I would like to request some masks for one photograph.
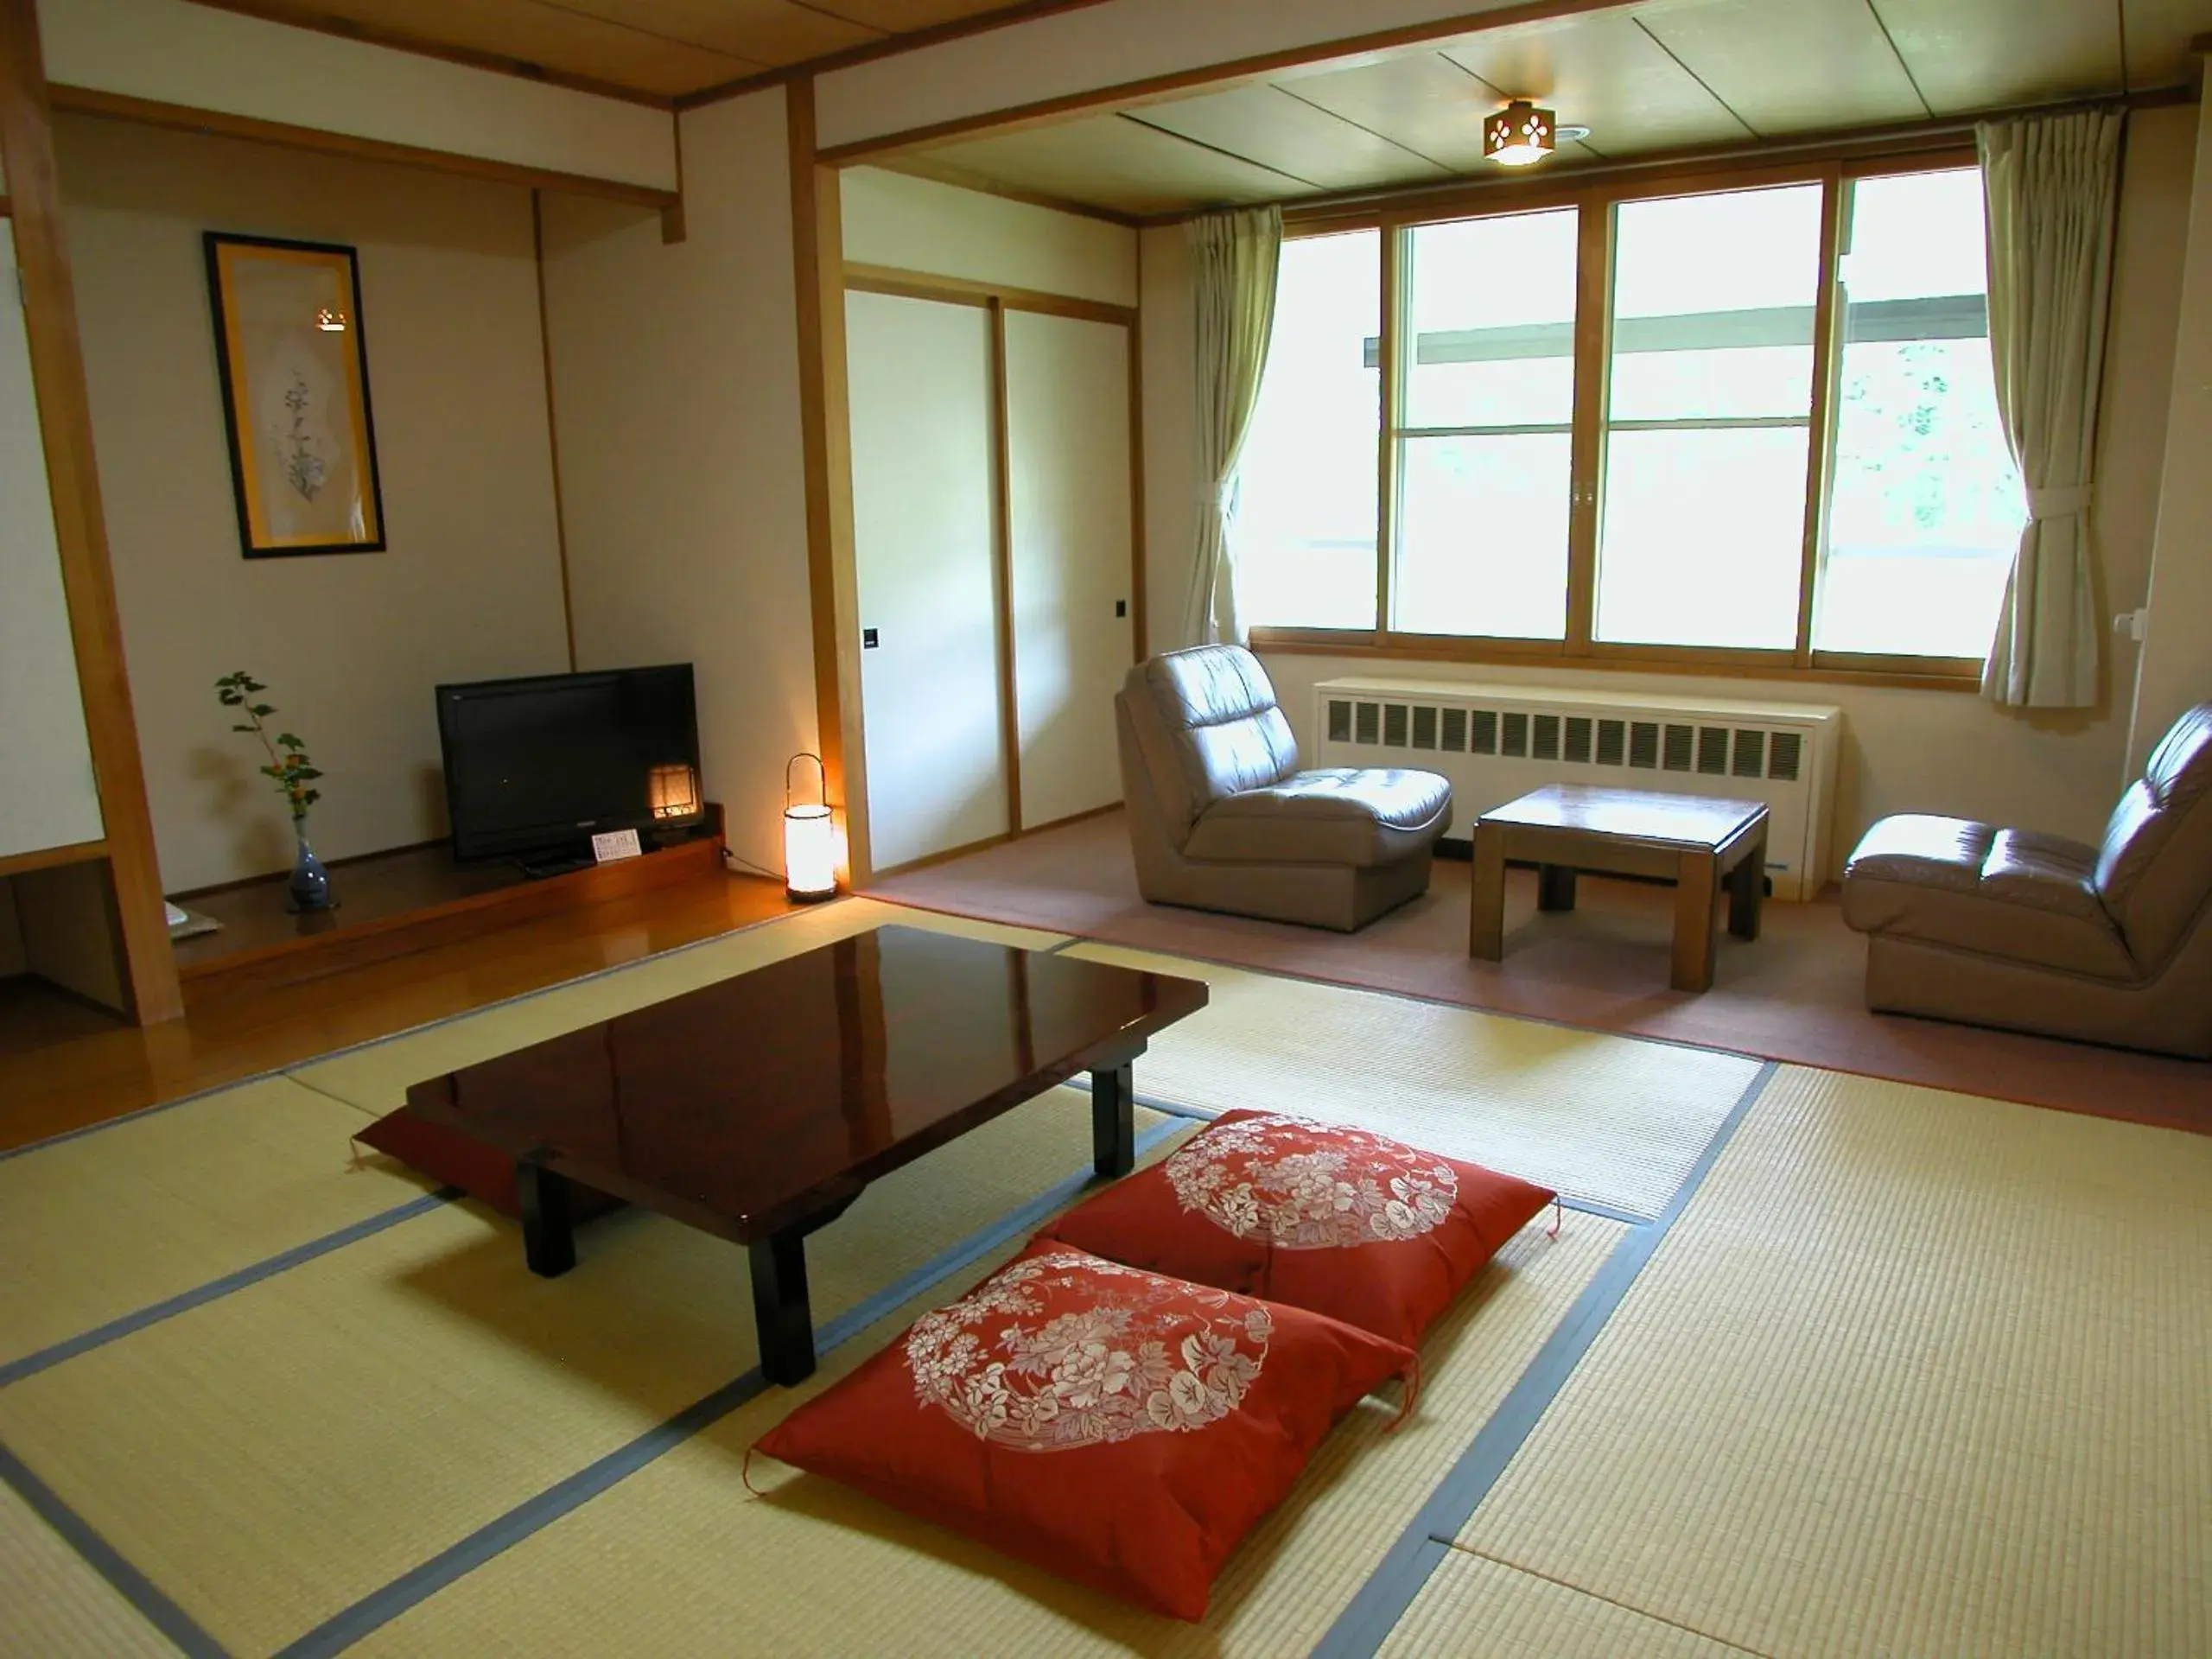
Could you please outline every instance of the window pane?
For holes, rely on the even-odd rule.
[[[1571,209],[1419,226],[1408,237],[1408,289],[1413,346],[1408,363],[1405,422],[1412,428],[1567,423],[1572,419],[1578,213]]]
[[[1617,208],[1610,419],[1623,420],[1808,416],[1810,409],[1814,309],[1818,292],[1821,187],[1807,185],[1624,203]]]
[[[1594,633],[1602,641],[1787,649],[1796,642],[1813,374],[1813,321],[1819,285],[1821,186],[1808,185],[1621,204],[1617,209],[1612,346]],[[1745,428],[1713,423],[1770,422]],[[1672,423],[1656,429],[1623,423]]]
[[[1403,446],[1401,551],[1394,594],[1395,628],[1409,632],[1561,639],[1565,630],[1571,437],[1564,434],[1407,438]]]
[[[1616,433],[1608,442],[1596,632],[1607,641],[1785,649],[1794,645],[1805,499],[1808,433],[1803,428],[1690,429]]]
[[[1837,384],[1835,441],[1815,644],[1822,651],[1980,658],[1988,649],[2024,514],[2020,484],[1998,417],[1988,340],[1981,183],[1977,169],[1863,180],[1853,186],[1847,224],[1843,343]]]
[[[1380,331],[1380,236],[1370,232],[1290,239],[1283,244],[1276,312],[1265,377],[1239,471],[1236,543],[1239,603],[1245,621],[1255,626],[1371,629],[1376,625],[1377,452],[1380,378],[1369,353]]]

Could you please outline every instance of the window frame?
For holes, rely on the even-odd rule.
[[[1613,170],[1589,177],[1488,182],[1357,204],[1286,210],[1286,238],[1374,229],[1381,232],[1380,417],[1377,423],[1377,604],[1373,628],[1253,627],[1250,639],[1257,649],[1440,661],[1557,665],[1630,671],[1872,683],[1970,691],[1979,688],[1983,659],[1815,651],[1812,632],[1824,563],[1842,332],[1839,259],[1850,184],[1857,179],[1974,167],[1974,149],[1948,138],[1937,145],[1733,163],[1710,162]],[[1614,207],[1632,200],[1817,182],[1823,188],[1806,491],[1795,644],[1786,650],[1605,642],[1593,638],[1605,430],[1610,379]],[[1425,430],[1405,425],[1407,378],[1402,334],[1410,298],[1406,246],[1419,225],[1567,207],[1579,209],[1566,637],[1558,639],[1429,633],[1393,626],[1403,444]]]

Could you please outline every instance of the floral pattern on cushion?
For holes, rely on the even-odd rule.
[[[1074,1250],[1020,1258],[959,1302],[923,1316],[906,1335],[906,1355],[919,1401],[935,1405],[977,1438],[1018,1451],[1046,1452],[1122,1441],[1141,1433],[1202,1429],[1235,1412],[1262,1371],[1274,1325],[1268,1307],[1250,1299],[1158,1277]]]
[[[1378,1135],[1280,1115],[1257,1113],[1222,1122],[1168,1159],[1165,1171],[1184,1211],[1196,1211],[1239,1239],[1260,1239],[1283,1249],[1328,1249],[1417,1238],[1445,1221],[1458,1194],[1458,1179],[1450,1163]]]

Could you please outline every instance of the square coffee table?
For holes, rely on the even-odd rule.
[[[1539,866],[1539,909],[1556,912],[1573,909],[1578,871],[1662,878],[1676,886],[1670,983],[1675,989],[1702,993],[1712,986],[1715,964],[1714,902],[1724,880],[1730,893],[1729,931],[1740,938],[1757,939],[1760,925],[1769,810],[1760,803],[1580,785],[1547,785],[1480,816],[1475,830],[1470,957],[1495,962],[1503,957],[1503,884],[1507,861],[1533,861]]]
[[[763,1375],[784,1385],[809,1376],[816,1364],[803,1240],[849,1207],[868,1183],[1077,1075],[1090,1072],[1093,1162],[1100,1176],[1122,1176],[1134,1168],[1133,1064],[1153,1034],[1207,1004],[1205,983],[901,926],[868,931],[410,1087],[407,1104],[416,1114],[515,1156],[528,1266],[550,1278],[575,1262],[568,1185],[571,1179],[747,1247]]]

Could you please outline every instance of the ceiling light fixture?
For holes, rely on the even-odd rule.
[[[1535,164],[1552,155],[1560,138],[1573,140],[1587,137],[1587,127],[1559,127],[1553,110],[1537,107],[1530,100],[1516,99],[1487,118],[1484,126],[1484,155],[1489,159],[1504,166],[1521,167]]]

